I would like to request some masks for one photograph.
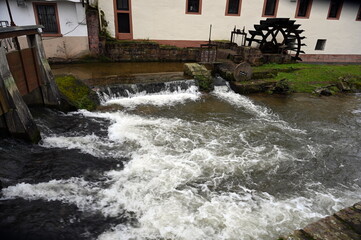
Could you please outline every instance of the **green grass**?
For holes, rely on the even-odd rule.
[[[297,64],[269,64],[258,67],[256,67],[253,69],[255,73],[264,72],[275,72],[274,77],[268,80],[275,80],[288,79],[291,89],[295,92],[306,93],[310,93],[317,88],[331,85],[340,82],[340,78],[347,78],[356,88],[361,89],[361,65],[328,65],[306,64],[299,63]]]
[[[74,77],[75,76],[68,75],[66,76],[59,76],[55,78],[55,80],[61,93],[64,97],[65,96],[70,103],[79,109],[86,109],[90,111],[95,109],[97,107],[97,103],[93,100],[92,95],[94,94],[90,88],[82,82]]]

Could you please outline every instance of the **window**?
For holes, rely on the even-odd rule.
[[[361,21],[361,4],[359,8],[359,9],[356,20],[359,21]]]
[[[241,0],[227,0],[226,11],[226,15],[240,16],[241,4]]]
[[[315,47],[315,50],[323,50],[325,49],[326,39],[318,39]]]
[[[133,39],[132,28],[131,0],[113,0],[115,1],[115,5],[116,27],[116,37],[119,39]]]
[[[37,24],[42,25],[44,26],[43,31],[44,35],[52,35],[50,36],[56,35],[60,35],[60,29],[57,11],[57,7],[56,3],[34,3],[34,8],[36,20]]]
[[[296,15],[296,17],[303,18],[309,18],[312,4],[312,0],[298,0],[297,10]]]
[[[202,0],[187,0],[186,9],[186,13],[191,14],[201,14],[202,2]]]
[[[129,10],[129,5],[128,0],[118,0],[117,3],[117,10]]]
[[[266,17],[276,17],[277,13],[278,3],[279,0],[265,0],[264,2],[263,15],[261,16]]]
[[[343,0],[331,0],[328,15],[328,19],[332,19],[337,20],[339,19],[343,3]]]

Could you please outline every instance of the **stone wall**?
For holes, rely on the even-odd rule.
[[[164,47],[156,43],[150,42],[116,42],[118,41],[111,42],[107,41],[105,45],[104,50],[104,55],[109,58],[113,61],[135,61],[139,62],[150,61],[167,61],[192,62],[199,61],[201,48],[180,48],[169,46]]]
[[[239,63],[245,61],[249,63],[253,66],[258,66],[263,64],[272,63],[282,64],[283,63],[289,63],[293,62],[291,55],[287,54],[263,54],[259,48],[246,46],[239,46],[235,43],[223,42],[215,42],[220,50],[218,53],[218,59],[229,59],[236,63]]]
[[[91,54],[94,55],[98,55],[99,53],[99,28],[100,30],[99,22],[99,18],[98,11],[99,10],[88,7],[86,11],[86,17],[88,34],[89,48]]]

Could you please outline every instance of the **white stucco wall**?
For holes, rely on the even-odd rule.
[[[113,0],[98,0],[98,2],[99,16],[101,16],[102,12],[105,14],[104,18],[108,25],[106,29],[111,36],[114,37],[115,35],[115,28],[114,9]]]
[[[231,30],[236,26],[242,29],[244,25],[247,31],[253,29],[253,25],[259,23],[260,19],[265,19],[262,15],[264,0],[242,0],[241,16],[225,16],[226,0],[202,0],[202,15],[185,14],[186,4],[186,0],[132,0],[132,12],[133,34],[133,39],[177,40],[208,40],[209,29],[209,25],[212,24],[212,40],[229,40]],[[308,54],[361,54],[361,49],[359,46],[361,42],[361,21],[356,21],[356,17],[361,1],[357,0],[345,0],[343,5],[340,20],[327,20],[327,16],[329,8],[330,0],[313,0],[310,18],[308,19],[295,18],[297,3],[289,0],[279,0],[279,4],[277,17],[284,17],[297,20],[296,24],[301,24],[301,29],[306,31],[302,34],[307,37],[303,42],[308,45],[302,48]],[[113,37],[115,33],[113,0],[98,0],[99,8],[103,11],[108,22],[109,22],[108,30]],[[314,50],[317,39],[327,39],[326,46],[323,52]]]
[[[87,38],[88,34],[85,16],[85,9],[79,0],[66,0],[62,1],[47,1],[48,2],[57,2],[57,7],[62,37],[55,37],[43,38],[45,51],[48,58],[70,58],[79,57],[83,55],[89,54],[89,47]],[[34,1],[26,1],[26,6],[18,6],[16,0],[10,0],[9,2],[14,21],[17,26],[32,25],[36,25],[35,15],[32,2],[36,2]],[[0,0],[0,20],[5,20],[10,22],[10,18],[8,14],[6,5],[4,0]],[[35,1],[37,2],[46,2],[46,1]]]

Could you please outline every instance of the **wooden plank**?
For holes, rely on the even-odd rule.
[[[0,47],[0,87],[1,91],[5,93],[4,97],[6,102],[9,104],[10,108],[4,115],[7,127],[10,133],[14,136],[20,136],[34,143],[40,141],[40,133],[33,119],[31,114],[22,97],[18,89],[14,79],[10,71],[7,60],[5,49],[2,47]]]
[[[9,65],[10,71],[11,72],[19,91],[22,96],[26,95],[28,93],[28,89],[26,81],[26,77],[23,68],[20,52],[18,51],[14,51],[7,54],[7,61]]]
[[[33,53],[33,49],[29,48],[25,49],[22,49],[20,52],[23,64],[23,69],[25,73],[25,76],[28,88],[28,91],[31,92],[39,87],[39,83],[36,69],[36,65],[34,59]]]

